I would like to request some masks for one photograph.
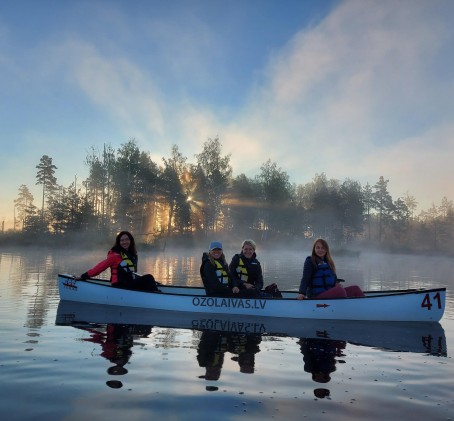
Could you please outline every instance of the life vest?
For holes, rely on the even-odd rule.
[[[248,272],[246,267],[241,257],[239,257],[239,261],[238,265],[236,269],[237,274],[241,281],[246,282],[248,281]]]
[[[136,266],[137,259],[128,255],[128,254],[122,251],[119,253],[122,259],[117,267],[112,267],[112,280],[117,279],[117,281],[128,281],[134,278],[134,274],[137,269],[137,264]]]
[[[312,278],[310,288],[310,296],[315,296],[335,286],[336,282],[336,278],[335,274],[330,267],[327,262],[321,262],[316,266],[315,271]]]
[[[229,276],[227,271],[225,268],[222,264],[222,263],[217,260],[214,260],[214,261],[216,265],[216,274],[220,283],[226,285],[230,284],[229,283]]]

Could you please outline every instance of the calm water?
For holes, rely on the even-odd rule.
[[[197,321],[199,329],[189,329],[194,320],[178,319],[171,324],[163,313],[157,313],[154,326],[105,324],[96,319],[96,309],[78,309],[77,323],[66,316],[72,312],[59,305],[56,277],[58,273],[80,273],[104,257],[104,252],[86,254],[61,251],[0,250],[0,323],[1,337],[0,388],[0,413],[3,420],[61,420],[102,419],[135,421],[163,417],[170,420],[295,419],[371,420],[400,419],[408,414],[414,420],[454,420],[453,376],[454,324],[454,260],[431,257],[383,256],[362,253],[359,257],[336,257],[339,276],[368,289],[379,289],[443,286],[448,288],[447,309],[440,325],[366,323],[362,324],[306,324],[317,334],[303,337],[263,334],[259,326],[252,334],[246,334],[235,320],[218,323],[224,332],[203,330],[205,322]],[[141,255],[141,272],[153,273],[162,283],[199,285],[200,251],[184,254],[168,251],[164,254]],[[273,251],[260,254],[267,282],[277,282],[282,289],[297,288],[305,255],[288,256]]]

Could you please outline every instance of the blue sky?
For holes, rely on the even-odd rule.
[[[0,140],[2,148],[0,220],[11,221],[19,186],[26,183],[40,204],[40,188],[35,186],[36,166],[44,153],[53,158],[58,182],[64,186],[88,176],[84,161],[92,146],[100,148],[106,142],[117,148],[131,138],[160,165],[162,157],[168,157],[174,143],[191,163],[207,139],[219,136],[225,154],[230,153],[234,174],[256,175],[269,158],[288,173],[291,181],[302,185],[321,173],[342,181],[347,178],[374,185],[381,175],[390,180],[388,186],[394,200],[411,193],[425,211],[445,196],[453,201],[454,113],[454,2],[450,0],[357,0],[348,1],[309,0],[204,0],[130,1],[73,0],[3,0],[0,4]]]

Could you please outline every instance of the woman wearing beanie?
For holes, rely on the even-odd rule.
[[[204,252],[202,258],[202,263],[200,268],[200,272],[207,296],[252,298],[257,297],[257,293],[255,289],[247,289],[240,290],[236,282],[231,275],[223,252],[222,243],[218,241],[214,241],[210,243],[209,252]]]

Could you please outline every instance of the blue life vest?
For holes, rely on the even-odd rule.
[[[313,297],[323,292],[332,288],[336,285],[336,276],[330,267],[327,262],[320,262],[314,269],[315,271],[312,278],[310,288],[310,296]]]

